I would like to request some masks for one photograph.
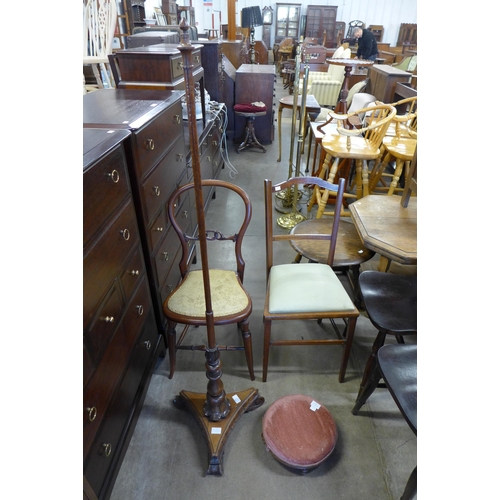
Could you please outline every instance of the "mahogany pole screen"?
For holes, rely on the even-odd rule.
[[[261,406],[264,400],[254,388],[226,395],[223,384],[219,350],[215,337],[215,324],[211,298],[208,256],[201,174],[199,145],[196,121],[195,87],[193,75],[192,51],[196,48],[190,43],[188,31],[189,26],[184,18],[179,25],[182,31],[179,49],[182,54],[186,94],[186,103],[188,119],[189,140],[192,159],[193,179],[198,227],[206,313],[207,335],[207,347],[205,352],[206,364],[206,374],[208,381],[206,394],[181,391],[174,401],[175,407],[189,410],[197,420],[204,433],[205,438],[210,449],[208,474],[222,475],[222,462],[223,450],[227,437],[240,417],[246,412],[251,411]]]

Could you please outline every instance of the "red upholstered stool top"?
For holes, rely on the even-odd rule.
[[[258,116],[266,114],[267,108],[266,110],[266,105],[262,102],[256,102],[254,103],[241,103],[234,105],[234,111],[239,114],[248,115],[254,115]]]
[[[304,472],[311,470],[323,462],[334,450],[338,435],[336,423],[327,409],[313,398],[303,395],[290,395],[279,399],[270,406],[263,417],[263,439],[268,449],[277,460],[291,467],[300,469]]]

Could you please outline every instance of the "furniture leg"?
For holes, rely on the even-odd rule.
[[[362,160],[356,160],[356,197],[359,201],[363,196],[362,183]]]
[[[367,160],[362,160],[362,188],[363,196],[367,196],[369,194],[368,177],[368,164]]]
[[[396,166],[394,174],[389,188],[388,195],[392,195],[394,192],[397,186],[400,177],[402,173],[403,169],[405,163],[404,160],[397,158],[396,161]]]
[[[283,109],[284,108],[280,105],[278,109],[278,136],[279,152],[279,156],[277,161],[280,162],[281,160],[281,117]]]
[[[389,269],[391,264],[391,260],[386,257],[382,255],[380,255],[380,257],[379,264],[377,270],[383,272],[388,272]]]
[[[271,337],[271,323],[272,322],[268,321],[264,323],[264,340],[263,363],[263,372],[262,381],[265,382],[267,381],[267,377],[269,358],[269,353]]]
[[[347,365],[353,341],[357,317],[348,318],[348,322],[346,336],[346,341],[342,358],[341,365],[339,373],[339,383],[344,382]]]
[[[403,494],[400,500],[412,500],[415,496],[417,492],[417,467],[415,467],[412,472],[409,478],[407,483]]]
[[[253,354],[251,338],[251,334],[249,328],[249,320],[248,318],[242,322],[241,322],[240,326],[244,345],[244,349],[248,368],[251,380],[255,380],[254,372],[253,367]]]
[[[176,324],[170,325],[169,323],[167,333],[167,338],[169,357],[170,368],[169,379],[172,379],[175,371],[176,365]]]
[[[360,398],[365,386],[368,382],[377,365],[377,353],[380,347],[384,345],[385,340],[387,332],[384,330],[380,330],[374,342],[372,347],[372,351],[367,361],[358,394],[358,400]],[[364,400],[365,402],[369,395],[369,393]],[[381,378],[379,375],[377,382]]]
[[[378,383],[382,377],[377,361],[375,359],[375,365],[372,370],[368,378],[363,387],[358,395],[355,405],[351,411],[352,415],[357,415],[362,406],[365,404],[370,395],[374,392],[377,387]]]

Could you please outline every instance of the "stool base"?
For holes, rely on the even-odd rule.
[[[245,137],[243,141],[237,148],[237,153],[247,148],[251,147],[255,147],[262,150],[264,152],[266,152],[266,148],[258,141],[255,135],[254,122],[256,116],[247,116],[247,124],[245,130]]]

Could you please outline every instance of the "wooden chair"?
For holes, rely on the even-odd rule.
[[[351,349],[356,321],[359,313],[336,274],[332,269],[340,219],[340,210],[336,211],[331,232],[327,234],[280,234],[274,230],[278,227],[273,218],[273,195],[285,189],[298,189],[299,185],[316,185],[337,193],[337,206],[342,203],[345,184],[344,179],[340,179],[337,186],[316,177],[292,177],[286,181],[273,186],[270,180],[265,179],[266,265],[267,286],[264,308],[264,342],[263,365],[263,383],[267,380],[270,346],[320,345],[343,345],[344,350],[339,373],[339,382],[343,382]],[[304,239],[321,240],[329,240],[329,250],[326,264],[317,263],[313,264],[277,264],[274,259],[281,254],[273,249],[283,241]],[[272,321],[315,320],[320,321],[329,318],[339,338],[323,339],[271,339]],[[341,318],[346,324],[344,332],[340,333],[334,321]]]
[[[237,232],[227,236],[216,230],[207,230],[207,241],[212,242],[233,241],[237,270],[219,269],[210,269],[210,288],[215,325],[237,324],[243,338],[243,346],[218,346],[220,350],[244,350],[250,378],[254,380],[252,344],[249,326],[249,318],[252,311],[252,300],[243,286],[245,263],[242,254],[243,239],[251,219],[252,209],[251,202],[244,190],[233,184],[219,180],[202,180],[203,191],[208,195],[211,187],[229,189],[238,195],[243,204],[243,215],[241,225],[239,225],[238,217],[235,213],[235,224],[240,226]],[[181,282],[166,299],[163,305],[163,311],[168,321],[167,341],[170,364],[169,378],[172,378],[175,370],[177,349],[205,350],[207,346],[182,346],[182,341],[187,331],[187,326],[176,344],[176,327],[178,323],[185,325],[206,326],[204,284],[201,270],[189,270],[192,244],[199,238],[185,233],[188,224],[184,212],[179,212],[178,207],[183,206],[180,200],[189,195],[188,191],[194,188],[194,183],[189,183],[177,189],[171,196],[168,203],[168,215],[172,225],[180,240],[182,253],[179,265],[181,276]]]
[[[402,415],[415,435],[417,435],[417,345],[387,345],[381,347],[377,354],[377,364],[370,385],[370,394],[374,391],[377,386],[379,380],[383,378],[388,389]],[[410,500],[414,498],[417,492],[417,467],[415,467],[410,476],[400,500]]]
[[[326,179],[332,184],[336,178],[339,165],[341,159],[355,160],[356,167],[355,194],[346,193],[344,197],[360,198],[368,194],[368,161],[378,159],[380,152],[380,146],[390,123],[397,111],[393,105],[382,104],[377,101],[374,105],[341,115],[332,112],[332,116],[337,120],[337,126],[338,134],[331,134],[322,138],[322,146],[326,154],[319,174],[320,178]],[[314,204],[318,205],[317,218],[322,217],[331,194],[327,190],[323,190],[319,187],[315,187],[308,205],[308,211],[311,211]],[[362,114],[369,114],[369,118],[366,125],[360,128],[345,128],[344,121]],[[348,216],[350,211],[342,209],[342,216]]]
[[[402,344],[404,335],[417,335],[417,275],[403,275],[387,273],[376,271],[365,271],[360,274],[359,284],[366,311],[371,322],[378,332],[372,347],[372,351],[367,361],[354,408],[351,413],[356,414],[376,387],[378,380],[374,383],[373,379],[377,376],[376,369],[377,352],[384,344],[387,335],[393,335]]]
[[[417,97],[411,97],[392,104],[396,109],[407,108],[403,114],[399,113],[396,115],[387,130],[381,146],[381,153],[375,162],[369,177],[369,192],[384,191],[390,196],[396,191],[401,191],[404,189],[396,187],[403,172],[404,167],[406,167],[406,178],[409,168],[410,163],[414,155],[417,141],[417,114],[416,107]],[[387,171],[387,167],[392,162],[396,162],[396,166],[393,174]],[[391,180],[389,187],[383,178],[390,178]]]
[[[109,66],[108,56],[112,53],[112,46],[117,18],[116,0],[86,0],[84,14],[83,45],[83,65],[91,65],[97,84],[97,88],[104,88],[103,78],[107,87],[111,88],[115,86]]]

